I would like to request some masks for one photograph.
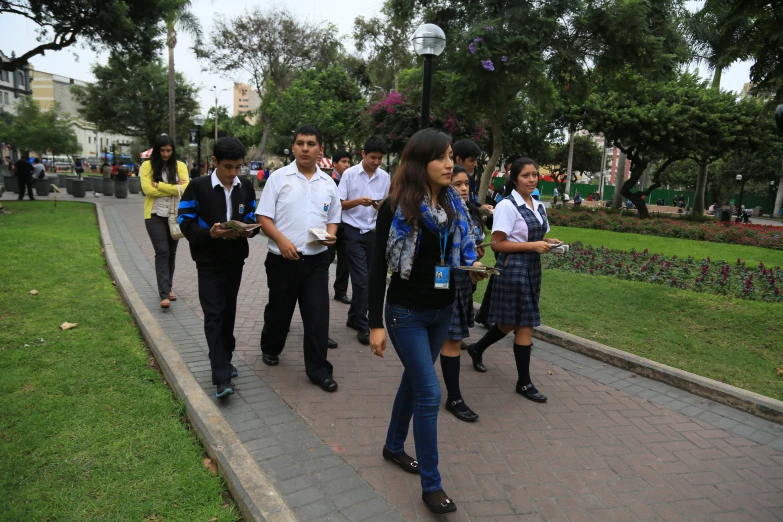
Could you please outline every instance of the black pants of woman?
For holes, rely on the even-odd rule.
[[[145,219],[145,225],[153,246],[155,253],[155,270],[160,300],[169,299],[169,295],[171,291],[175,266],[175,260],[178,241],[171,238],[168,218],[164,218],[153,214],[151,218]]]

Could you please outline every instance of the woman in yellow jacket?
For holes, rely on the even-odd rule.
[[[175,259],[178,241],[171,238],[169,226],[169,216],[171,211],[172,197],[181,196],[189,182],[186,164],[176,160],[176,153],[174,141],[165,134],[156,139],[149,160],[142,164],[140,174],[142,189],[145,195],[144,211],[145,225],[155,251],[155,268],[161,308],[169,308],[170,302],[177,299],[171,291],[175,266]]]

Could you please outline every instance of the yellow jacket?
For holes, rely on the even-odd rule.
[[[151,217],[151,212],[155,198],[175,196],[179,195],[177,185],[173,184],[159,183],[157,188],[152,187],[153,179],[153,173],[150,161],[146,161],[141,165],[140,172],[141,186],[145,195],[144,212],[144,218],[147,219]],[[189,182],[189,178],[187,168],[183,162],[177,161],[177,169],[178,179],[185,181],[185,184],[179,186],[183,193]]]

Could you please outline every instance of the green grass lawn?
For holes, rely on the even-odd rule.
[[[691,292],[657,285],[554,270],[544,270],[540,307],[542,324],[678,368],[783,401],[783,378],[776,375],[776,368],[783,367],[783,306]],[[782,252],[768,249],[564,227],[555,227],[550,235],[567,242],[578,240],[598,246],[627,249],[645,244],[657,244],[658,248],[647,246],[652,251],[675,255],[695,255],[696,247],[723,252],[723,257],[711,252],[707,254],[714,259],[734,260],[738,257],[768,264],[783,264],[771,260],[780,258]],[[473,297],[480,303],[487,283],[482,281]],[[495,261],[491,251],[487,251],[483,263],[494,265]],[[637,238],[641,243],[635,244],[628,238]]]
[[[94,207],[88,204],[39,202],[7,203],[14,215],[0,215],[3,268],[0,280],[0,381],[0,488],[3,500],[0,520],[27,520],[232,521],[241,517],[226,493],[224,483],[202,466],[203,449],[185,421],[184,408],[149,364],[146,346],[111,282],[101,251]],[[79,323],[76,329],[61,332],[57,327],[64,322]],[[35,288],[37,297],[28,293]]]
[[[714,260],[723,260],[735,262],[738,257],[750,264],[757,264],[762,261],[769,266],[783,266],[783,251],[757,247],[740,245],[733,245],[703,241],[659,237],[655,236],[570,227],[553,227],[549,237],[555,237],[567,243],[573,243],[579,241],[586,245],[591,245],[597,247],[604,246],[611,249],[629,250],[634,248],[638,251],[643,251],[646,247],[652,253],[659,253],[671,256],[675,255],[682,257],[692,256],[697,259],[709,257]]]

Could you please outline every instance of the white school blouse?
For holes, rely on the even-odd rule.
[[[519,212],[517,207],[523,205],[532,211],[539,222],[543,225],[544,219],[538,211],[539,207],[545,208],[543,203],[533,197],[534,208],[530,207],[516,190],[512,190],[511,198],[504,198],[495,208],[493,218],[493,225],[492,232],[503,232],[507,235],[507,240],[515,242],[527,242],[528,238],[528,227],[526,222]],[[549,223],[547,219],[547,234],[550,230]]]
[[[332,178],[316,167],[316,172],[309,181],[298,169],[296,161],[271,173],[263,189],[256,214],[272,219],[278,231],[294,244],[298,252],[307,255],[315,255],[327,250],[326,246],[319,243],[307,244],[311,238],[308,228],[326,229],[327,224],[339,224],[341,220],[341,207],[335,184]],[[268,248],[271,252],[280,255],[280,249],[274,240],[269,239]]]

